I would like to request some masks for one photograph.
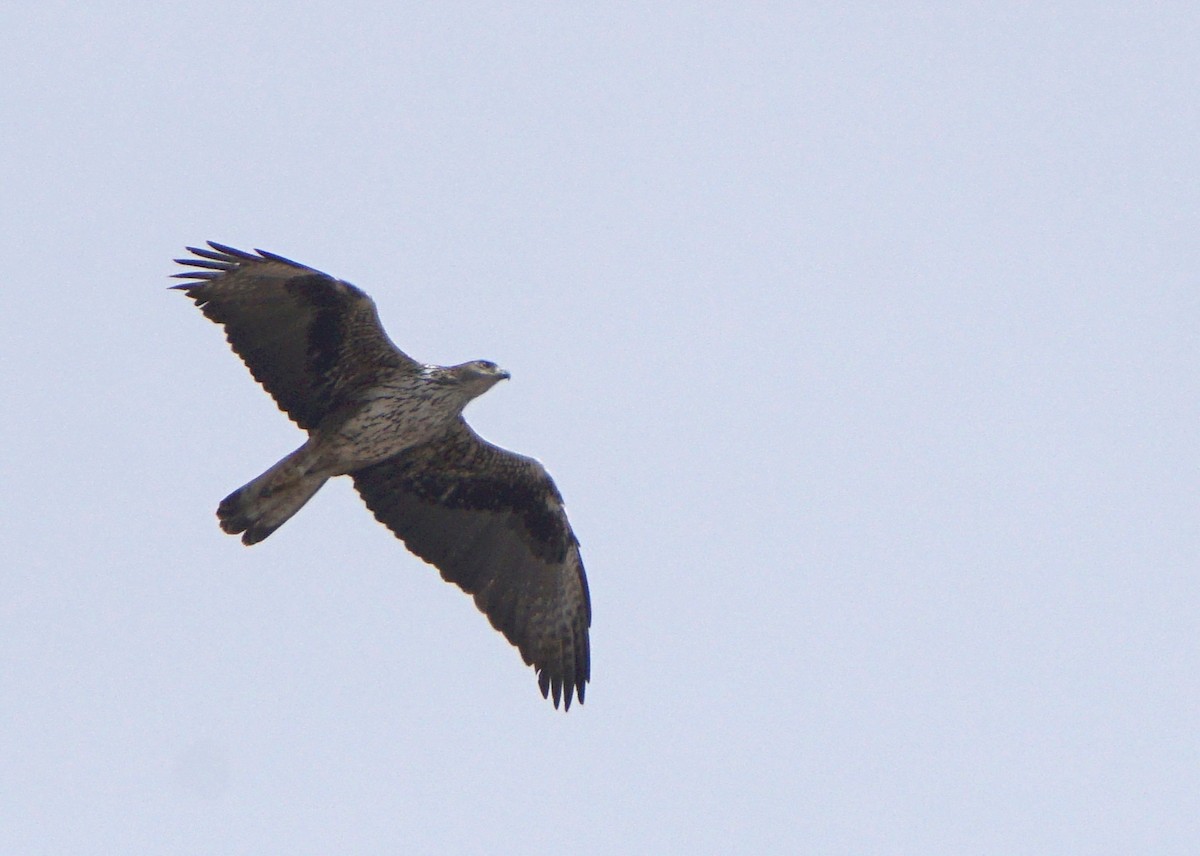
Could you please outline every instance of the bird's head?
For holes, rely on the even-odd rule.
[[[476,360],[455,366],[452,370],[459,382],[475,396],[481,395],[500,381],[510,377],[508,372],[500,368],[493,362],[485,360]]]

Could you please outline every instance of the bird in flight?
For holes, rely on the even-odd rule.
[[[544,467],[537,461],[490,444],[474,432],[461,416],[465,405],[510,375],[488,360],[477,360],[449,367],[418,363],[394,345],[385,332],[371,297],[353,285],[262,249],[249,253],[209,241],[208,248],[186,248],[193,256],[175,261],[193,269],[173,275],[190,281],[177,286],[213,321],[223,326],[229,344],[279,406],[309,436],[303,445],[220,502],[217,513],[221,528],[249,545],[262,541],[293,516],[331,476],[349,475],[366,505],[415,555],[438,568],[443,578],[472,595],[478,607],[535,670],[542,695],[569,709],[574,694],[582,704],[590,672],[590,598],[578,543],[566,516],[561,495]]]

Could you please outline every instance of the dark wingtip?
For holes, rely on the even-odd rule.
[[[221,253],[241,259],[254,259],[254,254],[212,241],[207,241],[208,246]],[[188,249],[198,255],[203,255],[208,251],[199,250],[189,247]]]
[[[539,669],[537,673],[539,688],[543,697],[551,700],[557,710],[561,706],[564,711],[569,711],[574,699],[582,706],[585,698],[585,681],[574,682],[570,679],[553,678],[546,669]]]
[[[187,246],[186,249],[194,256],[186,258],[175,258],[173,262],[191,269],[170,275],[174,278],[188,279],[193,281],[190,286],[175,286],[179,289],[198,285],[204,281],[215,279],[237,269],[241,259],[250,258],[243,253],[224,248],[230,252],[215,252],[209,249]],[[210,244],[215,247],[224,245]]]
[[[314,270],[308,266],[274,253],[257,248],[255,248],[255,252],[264,259],[278,262],[306,270]]]
[[[216,280],[228,274],[234,274],[247,264],[271,261],[282,263],[301,271],[310,272],[324,277],[328,275],[288,258],[260,249],[249,252],[213,241],[207,241],[207,248],[190,246],[186,247],[193,257],[173,259],[178,264],[197,269],[174,274],[173,277],[200,281]]]

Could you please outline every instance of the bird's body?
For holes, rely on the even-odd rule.
[[[353,473],[444,435],[471,399],[474,387],[456,378],[455,373],[468,370],[462,366],[449,368],[422,366],[416,370],[396,369],[381,375],[375,383],[322,418],[309,432],[309,441],[260,476],[224,499],[217,514],[226,533],[242,535],[245,544],[254,544],[266,538],[303,506],[328,478]],[[488,386],[502,378],[503,374],[485,378]]]
[[[333,475],[342,475],[391,457],[409,447],[427,442],[444,433],[473,396],[469,388],[448,378],[446,383],[436,384],[430,379],[446,373],[442,368],[422,367],[418,371],[397,370],[380,378],[377,384],[363,391],[351,405],[327,415],[309,435],[319,443]]]
[[[198,281],[181,286],[210,319],[224,325],[230,344],[276,401],[309,436],[303,445],[219,503],[221,528],[250,544],[262,541],[292,517],[331,476],[350,475],[369,508],[417,554],[474,597],[478,606],[537,670],[543,695],[552,691],[556,707],[561,693],[569,710],[573,691],[582,703],[590,671],[590,602],[582,562],[557,489],[540,463],[483,442],[461,418],[464,406],[509,374],[482,360],[449,367],[420,364],[394,346],[383,331],[371,299],[354,286],[262,250],[255,255],[210,242],[211,250],[189,248],[196,258],[177,261],[200,269],[176,275]]]

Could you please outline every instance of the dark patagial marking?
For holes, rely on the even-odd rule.
[[[298,298],[310,302],[315,309],[308,337],[308,368],[315,376],[325,376],[335,367],[343,341],[344,335],[338,295],[330,289],[327,278],[315,274],[295,278],[287,283],[287,290]]]

